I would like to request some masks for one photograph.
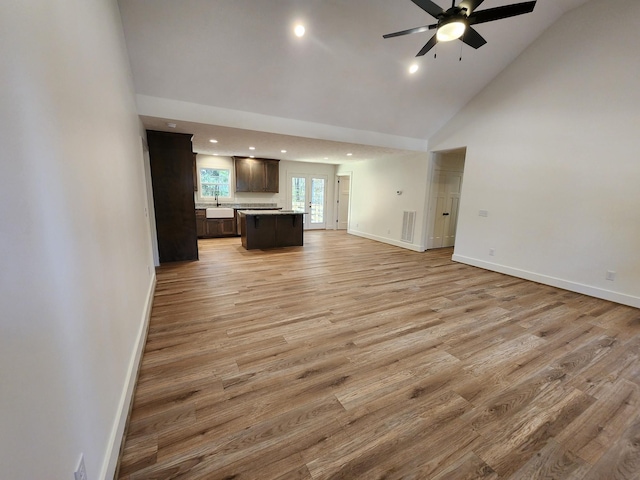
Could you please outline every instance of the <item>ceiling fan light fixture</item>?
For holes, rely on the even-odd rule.
[[[464,33],[467,27],[466,22],[460,19],[455,19],[439,26],[437,30],[437,40],[441,42],[453,41],[461,37]]]

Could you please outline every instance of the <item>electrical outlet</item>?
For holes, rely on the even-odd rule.
[[[148,275],[151,276],[151,268],[148,264],[147,268],[148,270]]]
[[[614,271],[607,271],[606,276],[606,280],[611,281],[615,281],[616,276],[616,272]]]
[[[78,464],[78,466],[75,472],[74,473],[74,480],[87,480],[87,476],[86,471],[84,460],[84,454],[81,454],[80,460]]]
[[[391,231],[389,228],[387,232],[389,235],[391,232]]]
[[[495,256],[495,250],[494,248],[490,248],[489,251],[489,255],[491,256]]]

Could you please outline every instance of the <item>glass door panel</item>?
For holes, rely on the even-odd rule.
[[[290,189],[289,196],[292,211],[305,213],[304,218],[304,229],[322,229],[326,228],[326,217],[325,213],[326,203],[326,193],[327,177],[320,175],[305,175],[291,174],[289,182]]]
[[[324,211],[325,199],[325,187],[326,181],[322,178],[311,178],[311,182],[310,223],[314,225],[322,224],[325,229]]]
[[[306,177],[297,177],[293,176],[291,180],[291,209],[297,212],[305,213],[306,197]]]

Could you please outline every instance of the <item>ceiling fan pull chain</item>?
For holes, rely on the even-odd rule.
[[[460,53],[459,60],[461,63],[462,57],[463,46],[464,42],[460,42]]]

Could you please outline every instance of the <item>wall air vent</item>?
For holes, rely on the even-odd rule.
[[[402,234],[401,241],[412,243],[413,241],[416,211],[404,211],[403,215]]]

